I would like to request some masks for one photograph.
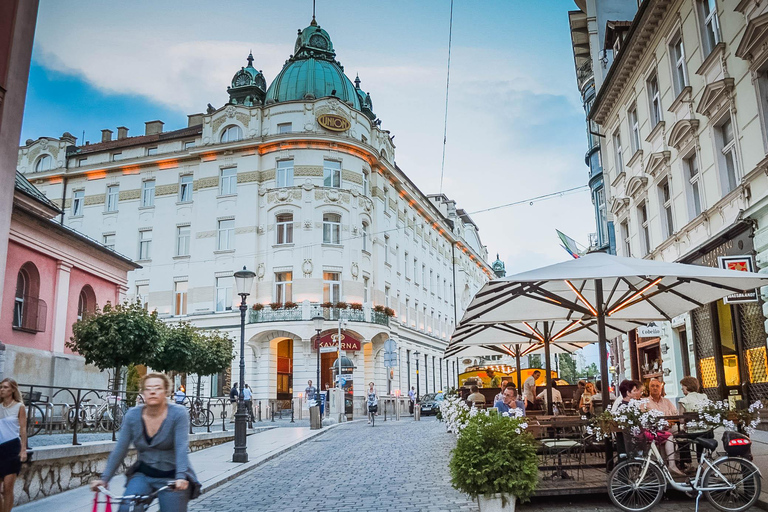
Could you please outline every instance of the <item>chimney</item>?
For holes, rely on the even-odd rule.
[[[112,140],[112,134],[113,134],[112,130],[107,129],[103,129],[102,131],[101,129],[102,134],[102,138],[101,142],[108,142]]]
[[[163,128],[164,123],[159,120],[154,120],[156,121],[145,122],[145,135],[153,135],[161,133]]]
[[[128,135],[128,128],[123,126],[117,128],[117,140],[127,139]]]
[[[67,143],[65,144],[73,145],[75,144],[77,139],[70,133],[69,132],[65,132],[61,135],[60,139],[61,141]]]
[[[188,116],[188,127],[198,126],[203,124],[203,118],[204,114],[200,113],[189,115]]]

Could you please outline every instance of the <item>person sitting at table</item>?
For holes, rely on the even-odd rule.
[[[643,387],[640,382],[632,380],[623,380],[619,386],[620,397],[615,401],[612,407],[611,412],[615,414],[619,411],[620,407],[629,404],[630,400],[641,400]]]
[[[580,413],[584,415],[591,415],[593,410],[592,405],[592,399],[596,394],[596,390],[593,383],[587,382],[585,386],[585,389],[581,397],[578,408]]]
[[[495,402],[494,406],[499,413],[506,413],[513,409],[517,408],[525,412],[525,403],[521,400],[517,400],[517,389],[511,384],[506,387],[501,400]]]
[[[523,382],[523,390],[522,397],[526,404],[526,408],[532,409],[537,408],[536,399],[536,380],[538,380],[542,371],[536,370]]]
[[[560,405],[561,408],[563,401],[561,393],[557,388],[557,382],[552,380],[551,385],[552,401],[555,406]],[[546,410],[547,407],[547,395],[546,388],[537,395],[537,399],[542,400],[542,401]]]
[[[477,385],[472,385],[470,389],[471,393],[467,399],[468,403],[473,404],[485,404],[485,398],[483,394],[479,392],[479,389]]]
[[[509,384],[509,382],[505,380],[501,382],[500,391],[494,398],[493,403],[495,403],[502,400],[504,391]]]
[[[663,396],[663,384],[658,379],[654,378],[649,381],[649,395],[646,407],[649,410],[657,410],[663,413],[664,416],[678,416],[678,410],[671,401]],[[667,461],[670,471],[674,474],[685,475],[677,466],[674,456],[674,442],[669,438],[664,442],[664,446],[667,453]]]
[[[574,392],[573,397],[573,402],[577,407],[580,402],[581,397],[585,389],[586,385],[586,381],[582,380],[579,380],[577,384],[577,388]]]
[[[689,376],[685,376],[680,382],[681,387],[684,397],[678,400],[678,411],[680,414],[697,412],[701,406],[708,402],[708,397],[699,392],[700,387],[699,382],[695,377]],[[714,439],[714,431],[707,429],[686,428],[684,433],[681,433],[676,436],[686,439],[703,438]],[[680,458],[682,463],[688,464],[691,462],[690,445],[682,445],[680,448]],[[699,460],[703,451],[703,447],[696,444],[697,458],[697,462]],[[689,466],[688,474],[693,470],[693,466]]]

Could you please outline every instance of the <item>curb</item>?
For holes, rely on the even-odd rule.
[[[755,507],[764,510],[768,511],[768,493],[764,492],[761,492],[760,496],[754,506]]]

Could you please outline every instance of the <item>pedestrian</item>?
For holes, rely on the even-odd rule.
[[[0,507],[3,512],[10,512],[14,503],[14,489],[16,478],[20,472],[22,462],[27,460],[27,438],[26,409],[22,406],[23,400],[16,381],[10,378],[5,378],[0,383],[0,472],[2,501]]]
[[[321,400],[320,407],[320,414],[321,418],[324,417],[325,412],[326,408],[326,404],[328,403],[329,397],[329,385],[327,382],[325,385],[325,389],[321,392],[320,396]]]
[[[416,396],[415,387],[413,387],[409,390],[408,394],[409,398],[409,410],[410,414],[414,414],[414,405],[416,401]]]
[[[536,370],[524,381],[523,388],[523,399],[526,403],[526,409],[536,409],[536,380],[538,380],[542,371]]]
[[[317,390],[315,386],[313,386],[312,380],[308,380],[308,384],[306,388],[305,389],[305,399],[308,403],[317,399],[316,398]],[[310,406],[313,404],[309,404]]]
[[[185,401],[186,397],[185,391],[183,386],[179,386],[177,390],[174,394],[174,401],[179,405],[183,405],[184,401]]]
[[[234,419],[237,409],[238,395],[239,395],[237,386],[239,385],[235,382],[232,386],[229,395],[231,413],[230,414],[230,423],[234,423]]]
[[[243,391],[244,404],[248,417],[248,421],[252,423],[254,416],[252,405],[252,391],[249,385],[245,383]]]
[[[369,387],[366,394],[367,398],[368,422],[370,425],[373,415],[377,414],[378,400],[378,396],[376,391],[374,382],[370,382]]]
[[[198,492],[199,483],[188,461],[189,439],[189,415],[184,407],[169,403],[168,396],[172,388],[170,381],[164,374],[150,373],[141,379],[141,387],[144,403],[127,410],[118,437],[117,443],[109,457],[104,471],[98,479],[91,482],[91,489],[97,493],[99,485],[105,488],[127,456],[130,445],[134,446],[137,452],[137,461],[126,472],[127,482],[124,495],[146,495],[167,485],[169,481],[174,481],[174,489],[161,491],[158,496],[160,512],[186,512],[188,502],[193,492]],[[129,512],[131,503],[121,503],[119,512]]]

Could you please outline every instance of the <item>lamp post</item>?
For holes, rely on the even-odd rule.
[[[312,318],[313,324],[316,332],[317,352],[317,381],[316,390],[317,388],[315,399],[318,400],[318,405],[320,405],[322,398],[320,394],[322,391],[321,383],[320,364],[321,360],[320,351],[320,347],[319,343],[320,339],[320,333],[321,333],[324,321],[324,316],[318,315]],[[321,419],[321,427],[322,425],[322,417]]]
[[[338,363],[338,368],[337,379],[338,389],[342,390],[342,393],[338,394],[342,397],[343,410],[342,408],[342,414],[346,417],[346,400],[341,383],[342,367],[342,329],[347,327],[347,320],[343,319],[341,310],[339,310],[338,331],[338,355],[337,359]]]
[[[247,413],[245,409],[243,391],[245,384],[245,367],[244,348],[245,326],[245,317],[247,309],[246,298],[250,293],[255,275],[255,273],[246,269],[245,265],[242,270],[234,273],[234,277],[237,291],[241,298],[240,309],[241,316],[240,321],[241,330],[240,349],[239,384],[237,406],[237,410],[235,416],[235,432],[233,462],[248,462],[247,444],[246,435],[246,425]]]
[[[416,351],[415,350],[414,355],[416,362],[416,398],[414,402],[419,403],[420,386],[419,383],[419,360],[420,352]]]

